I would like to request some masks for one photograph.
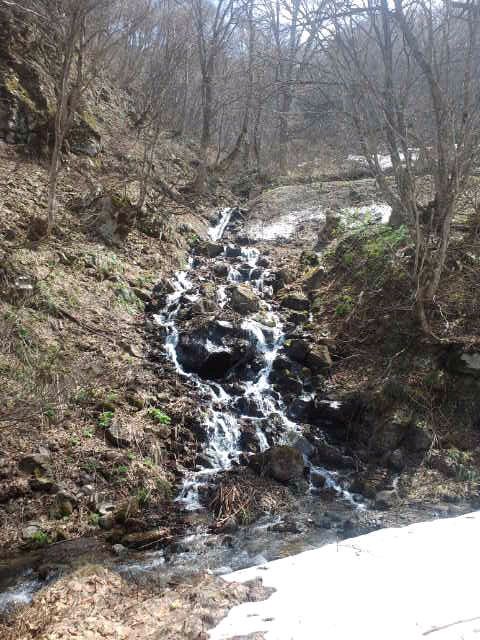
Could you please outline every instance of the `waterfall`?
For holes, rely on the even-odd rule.
[[[196,275],[191,257],[186,270],[176,273],[172,281],[174,291],[167,298],[163,313],[154,317],[166,330],[165,351],[180,376],[190,379],[208,401],[202,420],[207,433],[207,441],[201,459],[209,464],[200,465],[193,471],[187,472],[177,499],[188,510],[202,509],[199,497],[201,489],[207,487],[213,476],[220,471],[228,469],[239,460],[242,450],[240,445],[241,421],[247,419],[254,425],[260,450],[268,448],[269,444],[262,427],[265,421],[275,419],[283,426],[275,444],[287,444],[301,434],[301,427],[287,417],[283,401],[270,382],[272,367],[285,339],[282,320],[269,299],[272,294],[271,287],[264,285],[268,269],[258,267],[260,253],[256,248],[248,247],[237,248],[230,245],[215,260],[225,262],[228,250],[235,252],[237,264],[229,264],[226,279],[227,283],[247,282],[261,299],[261,312],[248,314],[241,324],[241,328],[249,338],[262,365],[254,377],[243,381],[243,399],[255,406],[257,415],[245,415],[238,409],[234,398],[223,381],[212,381],[201,378],[198,374],[186,371],[179,361],[177,350],[179,338],[178,314],[183,303],[199,300],[199,279]],[[338,482],[337,474],[320,467],[313,467],[306,458],[306,465],[324,477],[326,486],[335,489],[339,496],[356,505],[353,498]],[[221,241],[232,217],[234,209],[224,209],[220,214],[218,222],[210,228],[208,234],[212,241]],[[217,300],[220,310],[227,304],[227,285],[218,285],[216,293]],[[206,346],[211,353],[222,348],[207,339]]]

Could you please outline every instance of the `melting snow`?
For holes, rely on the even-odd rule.
[[[224,576],[229,581],[242,582],[260,577],[265,585],[276,590],[266,601],[246,603],[233,608],[222,622],[210,632],[210,640],[225,640],[229,638],[263,632],[267,640],[418,640],[430,637],[435,640],[471,639],[480,637],[480,602],[478,594],[480,521],[480,511],[465,516],[382,530]]]

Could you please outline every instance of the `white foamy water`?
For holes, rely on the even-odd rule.
[[[233,283],[242,281],[242,265],[248,268],[248,281],[262,299],[260,312],[244,319],[241,327],[250,338],[263,362],[263,366],[253,380],[244,383],[244,397],[259,409],[260,416],[241,415],[235,407],[238,398],[228,394],[220,382],[201,379],[198,375],[185,371],[178,360],[177,349],[179,338],[177,318],[182,300],[194,301],[199,297],[192,268],[193,260],[189,261],[188,270],[175,274],[173,281],[174,292],[167,297],[165,312],[154,317],[166,330],[165,351],[180,375],[190,379],[208,401],[204,412],[202,421],[207,433],[207,439],[201,460],[208,460],[209,464],[186,473],[183,485],[177,500],[181,501],[187,510],[196,510],[201,508],[199,493],[209,482],[212,476],[222,470],[229,469],[242,453],[239,443],[241,434],[241,420],[248,419],[255,427],[260,449],[265,450],[270,446],[261,428],[262,420],[276,418],[284,428],[276,443],[289,443],[289,434],[301,432],[299,426],[287,417],[286,409],[280,395],[274,392],[270,379],[273,364],[285,338],[281,318],[272,308],[267,298],[272,289],[263,282],[269,270],[257,268],[259,253],[257,249],[250,247],[243,247],[239,256],[240,268],[230,265],[226,280]],[[222,210],[218,223],[209,230],[210,237],[216,241],[221,240],[231,218],[232,210]],[[338,484],[336,474],[317,467],[316,472],[324,476],[327,486],[335,489],[340,497],[353,503],[353,498]],[[227,302],[226,285],[220,285],[217,290],[217,299],[222,309]],[[211,354],[223,349],[207,339],[205,345]],[[318,216],[318,210],[309,210],[308,215]],[[298,211],[292,214],[298,224]],[[232,326],[227,322],[222,322],[225,328]]]

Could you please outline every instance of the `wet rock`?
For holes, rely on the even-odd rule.
[[[377,493],[375,497],[375,504],[376,508],[381,509],[388,509],[392,508],[398,504],[399,500],[397,492],[394,490],[384,490]]]
[[[272,368],[269,379],[273,386],[282,393],[299,395],[302,391],[302,383],[294,373],[289,369]]]
[[[283,308],[290,309],[296,311],[308,311],[310,306],[309,301],[306,295],[301,292],[292,292],[284,295],[280,298],[280,303]]]
[[[213,268],[214,274],[218,277],[226,277],[228,274],[229,268],[227,267],[229,266],[224,263],[216,263]]]
[[[177,349],[177,354],[179,361],[186,370],[199,374],[201,378],[216,380],[224,378],[232,368],[251,363],[256,355],[255,349],[248,339],[236,337],[240,335],[246,335],[246,333],[232,326],[224,328],[223,332],[218,332],[215,327],[221,324],[217,322],[216,325],[205,325],[187,333],[180,334]]]
[[[196,458],[196,464],[201,467],[206,468],[214,468],[214,463],[210,457],[204,453],[199,453]]]
[[[235,311],[243,315],[257,312],[260,306],[258,297],[254,292],[252,288],[246,285],[237,285],[230,290],[230,304]]]
[[[196,252],[207,257],[212,258],[218,257],[221,253],[222,254],[224,249],[223,244],[209,241],[205,241],[198,244],[196,248]]]
[[[318,488],[316,489],[321,489],[325,487],[326,481],[325,477],[319,472],[313,469],[310,473],[310,481],[313,487]]]
[[[235,405],[236,410],[238,411],[243,415],[254,417],[262,417],[262,412],[257,403],[252,397],[242,396],[236,400]]]
[[[105,430],[105,434],[108,441],[113,445],[119,447],[127,448],[131,446],[133,442],[133,435],[130,428],[128,426],[117,424],[112,424]]]
[[[244,452],[252,453],[256,453],[260,451],[260,444],[256,429],[254,425],[250,423],[246,423],[241,426],[241,432],[239,440],[239,445]],[[248,463],[248,458],[243,462]]]
[[[308,344],[305,340],[301,339],[289,339],[285,341],[284,346],[286,352],[289,357],[296,361],[300,363],[304,363],[307,357],[309,350]]]
[[[255,455],[251,462],[252,467],[258,472],[264,475],[268,475],[279,482],[286,483],[293,481],[302,477],[304,469],[304,462],[302,454],[294,447],[282,445],[272,447],[261,454]]]
[[[308,458],[314,453],[315,449],[311,442],[304,436],[296,434],[290,438],[291,445],[296,449],[304,456]]]
[[[315,451],[311,458],[312,462],[317,465],[326,465],[335,468],[354,468],[355,464],[353,458],[344,454],[342,450],[338,447],[334,446],[324,440],[315,443]]]
[[[227,245],[225,248],[225,255],[230,258],[240,257],[241,253],[241,247],[233,245]]]
[[[292,400],[289,404],[287,410],[287,414],[289,418],[296,421],[305,422],[309,421],[314,404],[313,400],[308,400],[301,398],[297,397]]]
[[[328,370],[332,365],[332,361],[329,350],[328,346],[324,345],[317,345],[312,348],[309,352],[307,356],[306,361],[307,366],[311,368],[315,372],[320,372]]]

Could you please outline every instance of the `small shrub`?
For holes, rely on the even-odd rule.
[[[112,411],[104,411],[99,415],[98,420],[98,425],[104,429],[108,428],[111,424],[114,417],[114,412]]]
[[[171,425],[171,417],[160,409],[152,407],[147,412],[150,417],[156,422],[160,424],[167,425]]]
[[[137,493],[137,497],[138,501],[141,506],[146,506],[150,501],[151,495],[151,491],[145,487],[140,487]]]
[[[341,298],[340,302],[337,305],[335,309],[335,315],[338,317],[344,317],[348,315],[352,312],[353,308],[353,298],[349,295],[344,294]]]
[[[35,532],[31,539],[33,542],[40,546],[43,546],[49,543],[49,539],[48,534],[43,531],[37,531],[39,532]]]

